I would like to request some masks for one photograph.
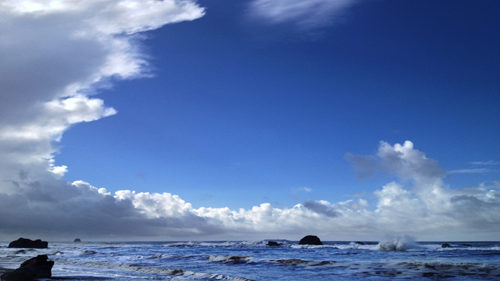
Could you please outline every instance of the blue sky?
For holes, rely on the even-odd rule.
[[[369,179],[359,181],[344,156],[348,152],[356,154],[374,154],[380,140],[399,144],[409,139],[447,170],[478,168],[469,162],[498,160],[499,119],[500,61],[500,24],[496,16],[500,6],[494,1],[479,3],[468,1],[364,1],[346,8],[333,24],[303,30],[293,21],[273,25],[260,22],[250,16],[249,1],[199,1],[207,15],[194,21],[171,25],[146,33],[142,46],[151,60],[153,78],[141,79],[116,83],[111,91],[102,91],[103,100],[118,111],[117,115],[92,123],[78,125],[63,135],[61,155],[56,156],[56,161],[70,168],[65,178],[72,180],[85,179],[95,185],[109,190],[130,189],[138,191],[168,192],[179,195],[196,206],[247,208],[267,201],[284,206],[299,203],[305,199],[343,201],[356,192],[372,192],[386,182]],[[453,175],[447,180],[455,187],[463,187],[498,178],[498,167],[491,167],[492,173]],[[309,187],[312,191],[293,194],[299,187]]]
[[[90,219],[83,236],[89,238],[129,237],[135,239],[192,237],[198,239],[262,238],[312,230],[331,239],[374,239],[390,234],[415,236],[419,239],[446,239],[443,228],[463,233],[455,239],[495,239],[500,230],[490,224],[499,221],[500,199],[500,153],[498,147],[500,120],[500,2],[495,0],[473,1],[447,1],[263,0],[137,1],[103,0],[90,3],[79,0],[64,3],[34,0],[19,2],[9,0],[0,6],[0,27],[10,31],[0,39],[5,63],[0,69],[4,106],[0,106],[0,148],[3,185],[0,189],[0,200],[23,200],[22,212],[43,212],[38,221],[53,220],[50,211],[74,209]],[[28,222],[22,225],[0,217],[0,233],[11,235],[36,232]],[[57,231],[41,231],[52,238],[79,233],[69,229],[75,217],[63,217]],[[112,225],[148,228],[142,233],[125,229],[120,235],[113,232]],[[411,232],[400,226],[412,222],[416,225]]]

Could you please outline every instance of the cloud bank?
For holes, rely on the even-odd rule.
[[[273,24],[290,22],[295,24],[299,27],[305,29],[309,29],[329,25],[333,23],[343,12],[357,2],[357,0],[255,0],[250,3],[250,11],[252,15]]]
[[[0,60],[0,85],[2,102],[0,106],[0,234],[2,239],[24,237],[72,239],[78,237],[89,239],[175,239],[179,240],[240,239],[260,239],[274,237],[297,239],[306,234],[316,234],[327,240],[376,240],[388,234],[399,235],[409,234],[422,239],[496,240],[500,225],[499,183],[457,190],[447,187],[442,180],[447,174],[437,162],[414,148],[411,142],[392,145],[381,141],[377,154],[368,156],[346,155],[360,177],[367,177],[378,171],[397,176],[399,180],[384,185],[372,194],[377,199],[372,203],[362,197],[356,199],[333,203],[323,200],[309,200],[288,208],[274,208],[270,203],[263,203],[248,210],[204,207],[196,209],[176,195],[122,190],[112,194],[103,188],[99,189],[84,181],[67,182],[61,178],[68,168],[54,165],[53,155],[58,151],[54,145],[71,125],[82,122],[90,122],[117,113],[92,95],[112,81],[141,77],[147,73],[147,62],[139,47],[137,34],[167,24],[196,19],[204,15],[204,10],[191,1],[122,0],[20,1],[11,0],[0,3]],[[311,7],[326,8],[323,17],[350,5],[352,1],[253,1],[254,5],[262,7],[268,5],[281,20],[298,19],[311,15]],[[293,17],[281,15],[284,11],[296,15],[299,7],[309,11]]]
[[[140,49],[138,33],[158,28],[166,24],[196,19],[204,15],[204,9],[189,0],[97,0],[93,1],[77,0],[60,1],[32,0],[21,1],[5,0],[0,3],[0,89],[0,206],[1,210],[0,233],[68,232],[93,231],[108,233],[133,225],[143,225],[147,229],[152,222],[143,220],[144,216],[134,208],[130,200],[120,200],[83,183],[68,183],[60,179],[68,168],[54,165],[53,155],[58,151],[53,145],[72,124],[93,121],[116,113],[115,109],[105,106],[103,101],[92,96],[100,89],[119,79],[130,79],[147,75],[148,65]],[[163,219],[160,224],[172,223]]]

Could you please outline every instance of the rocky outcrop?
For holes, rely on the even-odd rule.
[[[444,243],[440,246],[443,248],[451,248],[452,246],[451,245],[447,243]]]
[[[47,248],[48,246],[48,242],[40,240],[41,239],[34,240],[22,238],[17,239],[19,240],[13,241],[11,242],[8,247],[11,248]]]
[[[1,276],[1,280],[12,281],[27,281],[34,280],[40,278],[51,278],[51,270],[54,264],[54,261],[48,261],[47,255],[39,255],[36,257],[28,260],[22,263],[19,268],[11,272],[5,273]]]
[[[81,242],[81,239],[80,238],[76,238],[75,240],[74,238],[74,242]]]
[[[316,236],[312,235],[308,235],[304,237],[299,241],[299,245],[323,245],[323,244],[320,239]]]
[[[272,241],[268,241],[267,246],[279,246],[282,245],[277,242],[273,241]]]

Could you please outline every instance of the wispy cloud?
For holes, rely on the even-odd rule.
[[[289,22],[297,24],[300,28],[309,29],[332,24],[343,12],[357,2],[357,0],[253,0],[250,4],[250,12],[256,17],[263,19],[272,24]]]
[[[293,193],[302,192],[302,191],[305,192],[312,192],[312,189],[308,187],[296,187],[298,188],[293,188],[292,191]]]
[[[478,169],[462,169],[450,171],[447,173],[452,174],[464,174],[481,173],[486,173],[491,171],[490,169],[484,168],[480,168]]]
[[[469,164],[476,165],[500,165],[500,161],[494,161],[490,160],[492,161],[482,162],[472,162]]]

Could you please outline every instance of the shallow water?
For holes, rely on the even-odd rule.
[[[402,240],[394,240],[377,243],[325,242],[323,246],[304,246],[292,241],[281,241],[282,245],[278,247],[266,246],[267,241],[243,242],[168,242],[114,243],[49,243],[49,249],[9,249],[5,243],[0,246],[0,267],[15,269],[24,261],[39,254],[47,254],[55,263],[52,273],[53,279],[68,280],[232,280],[398,280],[425,279],[429,280],[500,280],[500,242],[462,242],[451,243],[451,248],[441,248],[442,243],[418,243]]]

